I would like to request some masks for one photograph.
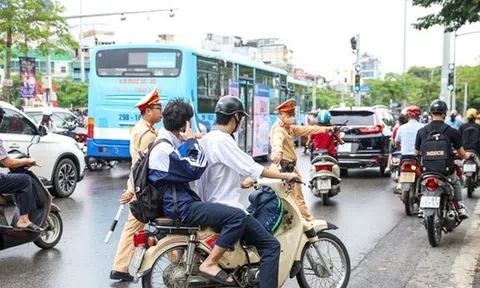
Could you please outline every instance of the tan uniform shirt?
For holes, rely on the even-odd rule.
[[[132,160],[132,167],[138,159],[138,155],[139,151],[146,152],[148,149],[149,145],[155,141],[157,134],[154,127],[148,122],[142,119],[132,128],[131,132],[130,147],[130,153]],[[127,181],[127,191],[134,193],[133,186],[130,181]]]
[[[325,132],[325,127],[317,126],[298,126],[292,125],[288,128],[282,126],[279,119],[273,126],[270,133],[270,144],[272,148],[272,153],[277,152],[283,152],[282,157],[283,160],[296,161],[297,159],[293,138],[299,136],[306,136],[319,133]]]

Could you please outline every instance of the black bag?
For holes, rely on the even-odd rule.
[[[149,159],[150,153],[156,145],[166,142],[173,146],[169,140],[165,139],[160,139],[149,145],[147,153],[139,152],[139,157],[135,164],[132,167],[130,175],[130,180],[132,183],[135,191],[136,200],[130,202],[130,210],[133,216],[139,221],[143,223],[147,223],[150,221],[163,216],[163,201],[164,195],[167,189],[167,185],[163,183],[160,187],[160,191],[154,184],[148,182],[148,175]]]
[[[453,164],[454,157],[451,143],[447,136],[446,137],[445,132],[449,127],[448,125],[440,131],[435,131],[430,126],[426,126],[425,129],[428,134],[425,140],[420,147],[421,161],[423,172],[434,172],[439,173],[445,175],[451,175],[455,171]]]
[[[464,129],[462,133],[462,140],[463,146],[465,149],[477,151],[479,147],[479,143],[480,133],[479,129],[475,126],[471,125]]]

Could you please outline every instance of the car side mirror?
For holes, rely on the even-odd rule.
[[[42,137],[48,134],[46,127],[42,125],[40,125],[38,129],[39,129],[39,136]]]
[[[40,136],[38,135],[36,135],[32,137],[31,142],[33,144],[38,144],[40,141]]]

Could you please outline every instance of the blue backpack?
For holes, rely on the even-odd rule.
[[[251,204],[246,210],[254,217],[273,235],[278,229],[282,223],[284,218],[284,212],[285,208],[283,203],[273,190],[273,189],[267,186],[262,186],[262,188],[251,193],[249,197],[249,200]]]

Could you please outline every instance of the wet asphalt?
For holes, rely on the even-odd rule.
[[[342,240],[348,249],[353,269],[348,287],[448,287],[451,265],[462,244],[467,225],[461,226],[452,233],[443,237],[442,247],[432,249],[428,243],[426,232],[419,218],[405,216],[402,202],[392,192],[395,184],[388,178],[381,178],[378,169],[350,170],[348,177],[343,178],[341,193],[330,200],[330,206],[323,206],[321,200],[312,195],[305,186],[304,193],[312,213],[319,219],[325,219],[340,228],[332,232]],[[108,279],[121,231],[127,214],[125,209],[115,232],[109,244],[104,244],[104,239],[119,206],[119,198],[126,184],[129,167],[127,163],[122,163],[113,168],[95,172],[86,171],[85,179],[78,185],[74,194],[70,198],[53,200],[60,207],[64,225],[63,236],[59,244],[51,250],[41,250],[32,243],[2,251],[0,251],[0,287],[16,288],[33,287],[37,288],[52,287],[141,287],[141,284],[118,283]],[[305,181],[309,179],[309,157],[299,156],[298,164]],[[480,192],[476,192],[474,199],[466,200],[468,209],[472,210],[480,197]],[[299,287],[294,279],[288,282],[284,287]]]

